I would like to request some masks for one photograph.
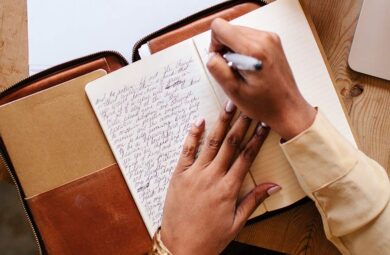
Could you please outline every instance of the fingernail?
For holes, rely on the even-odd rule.
[[[204,122],[204,118],[203,117],[199,117],[194,124],[195,124],[195,126],[199,128],[200,126],[201,128],[201,126]]]
[[[225,110],[226,112],[230,113],[234,111],[235,110],[235,106],[233,102],[230,100],[226,103]]]
[[[240,115],[241,118],[246,119],[251,119],[249,117],[241,112]]]
[[[262,133],[262,129],[265,127],[261,124],[260,124],[257,126],[256,133],[259,137]]]
[[[269,127],[268,126],[265,122],[261,122],[261,126],[265,127]]]
[[[214,52],[209,52],[208,55],[208,62],[217,54]]]
[[[267,194],[270,196],[278,192],[282,189],[280,186],[274,186],[272,187],[267,190]]]

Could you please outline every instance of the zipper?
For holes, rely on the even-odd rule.
[[[0,149],[0,159],[2,160],[3,164],[7,170],[12,180],[15,185],[20,203],[21,203],[25,216],[26,217],[33,234],[35,242],[37,246],[40,255],[43,255],[43,252],[39,237],[38,236],[33,223],[28,212],[24,202],[22,192],[17,183],[17,181],[9,165],[8,164],[4,155],[3,149]]]
[[[20,80],[17,82],[11,85],[0,90],[0,98],[4,96],[6,94],[11,92],[12,90],[21,88],[26,85],[31,81],[36,79],[43,78],[48,75],[51,75],[56,72],[60,70],[66,69],[66,68],[77,64],[81,64],[88,61],[90,58],[94,58],[105,55],[110,54],[117,56],[121,60],[123,65],[128,65],[128,62],[122,54],[116,51],[102,51],[94,53],[72,60],[68,61],[58,65],[52,67],[45,70],[32,75]]]
[[[92,58],[97,58],[101,56],[113,55],[119,58],[123,65],[128,65],[128,61],[124,57],[123,55],[116,51],[99,51],[101,52],[94,53],[72,60],[66,62],[55,66],[25,78],[1,90],[0,91],[0,98],[10,93],[15,90],[22,88],[29,85],[31,81],[42,78],[72,66],[86,62]],[[25,204],[23,192],[20,187],[17,179],[14,172],[8,163],[8,157],[2,143],[1,138],[0,139],[0,159],[7,170],[16,188],[19,200],[22,206],[25,215],[32,231],[38,250],[40,255],[44,254],[42,247],[41,241],[39,237],[35,226],[30,216],[30,214]]]
[[[205,17],[216,12],[229,8],[241,3],[246,3],[250,2],[257,3],[264,6],[270,2],[270,0],[229,0],[212,6],[189,16],[187,16],[169,25],[151,33],[145,36],[136,42],[133,47],[132,52],[132,62],[139,61],[140,57],[138,53],[138,49],[143,45],[155,37],[162,35],[184,25],[191,23],[191,22],[200,18]]]

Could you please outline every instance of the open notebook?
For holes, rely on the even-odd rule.
[[[151,236],[160,224],[167,187],[181,150],[181,146],[191,122],[200,116],[205,117],[208,130],[212,126],[226,99],[225,95],[207,71],[205,65],[207,61],[207,51],[210,40],[210,32],[206,32],[128,66],[88,84],[86,88],[86,92],[136,203]],[[236,19],[232,23],[275,32],[280,35],[283,46],[297,83],[305,98],[313,105],[318,106],[336,127],[352,144],[356,144],[322,56],[307,20],[298,0],[280,0]],[[268,181],[277,183],[284,187],[282,191],[266,200],[255,212],[252,217],[293,204],[305,196],[292,170],[279,147],[279,136],[271,131],[243,184],[241,195],[245,194],[257,184]]]

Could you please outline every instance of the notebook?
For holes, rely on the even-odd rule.
[[[92,106],[147,228],[151,237],[160,224],[165,197],[170,178],[180,153],[182,144],[191,122],[200,116],[206,119],[206,133],[213,125],[226,99],[224,93],[208,72],[206,67],[208,46],[210,42],[210,32],[205,32],[94,81],[86,85],[86,92]],[[316,41],[304,12],[298,0],[280,0],[231,21],[232,23],[278,33],[297,83],[303,95],[312,105],[320,107],[323,112],[349,142],[356,146],[354,138]],[[281,192],[269,198],[254,212],[253,217],[291,205],[305,196],[289,164],[281,151],[279,144],[280,137],[272,131],[260,151],[245,180],[240,193],[240,197],[262,182],[276,182],[284,188]]]

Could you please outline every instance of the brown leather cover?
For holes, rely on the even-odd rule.
[[[113,56],[107,56],[92,60],[84,63],[80,63],[73,66],[73,67],[64,69],[45,76],[19,89],[14,90],[6,95],[0,98],[0,105],[16,100],[23,97],[43,90],[64,82],[99,69],[104,69],[109,73],[118,69],[125,65],[117,58]]]
[[[227,9],[218,12],[181,27],[153,39],[149,41],[148,45],[151,53],[154,53],[162,50],[168,47],[206,31],[210,29],[211,22],[218,17],[223,18],[226,20],[231,20],[240,16],[256,9],[260,7],[260,5],[255,3],[243,3]]]
[[[60,187],[33,197],[27,201],[44,242],[48,254],[146,254],[151,246],[151,240],[117,164],[116,164]]]

